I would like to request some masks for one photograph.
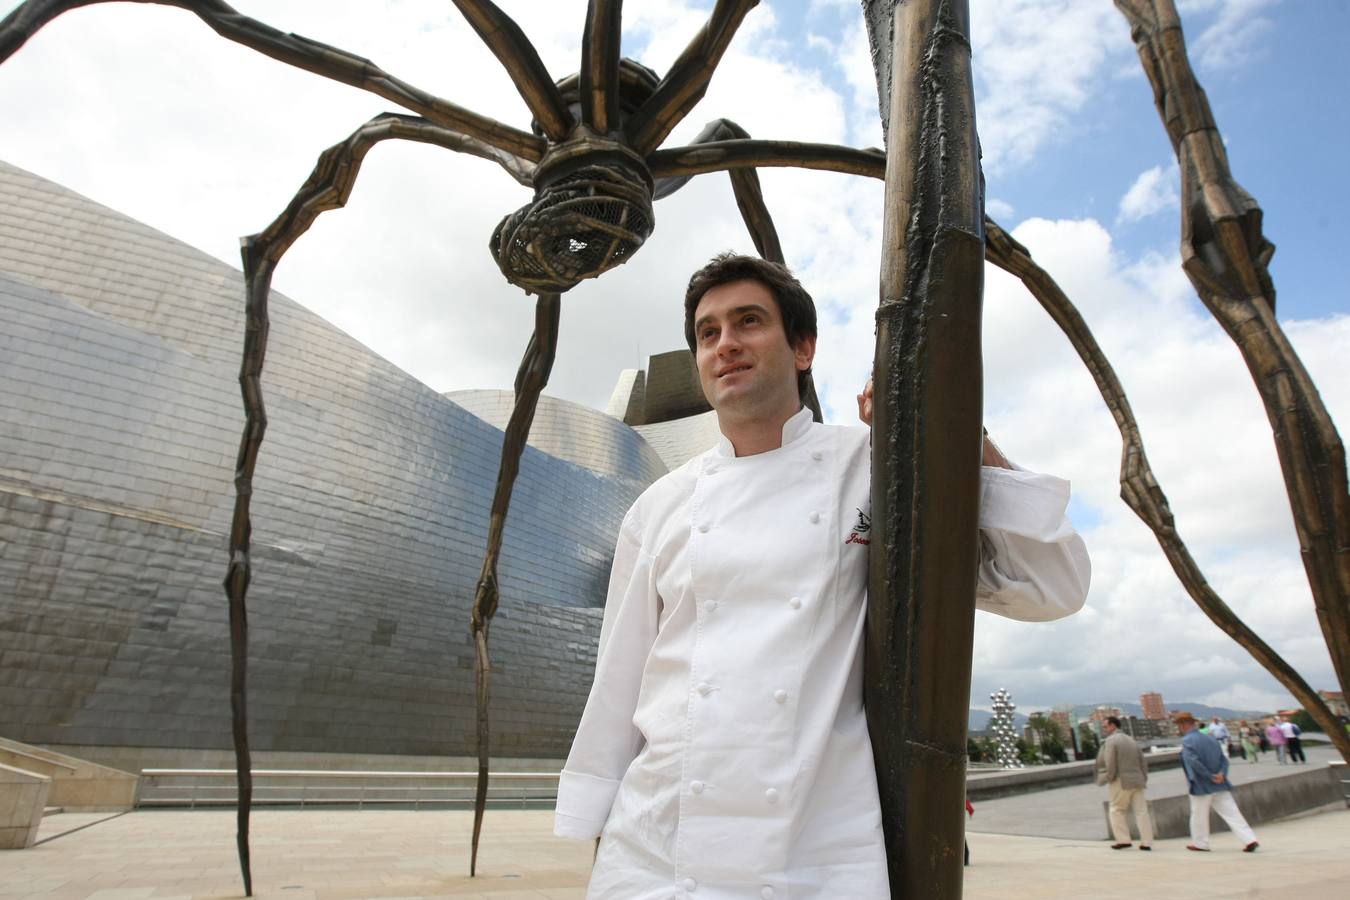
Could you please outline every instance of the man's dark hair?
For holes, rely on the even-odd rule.
[[[1122,725],[1121,720],[1116,716],[1113,715],[1106,717],[1105,721],[1109,723],[1115,727],[1115,728],[1120,729]]]
[[[795,347],[800,340],[817,336],[816,310],[812,298],[786,266],[757,257],[727,251],[717,255],[691,277],[685,296],[685,336],[691,351],[697,350],[694,326],[695,312],[699,303],[708,290],[729,283],[746,280],[761,283],[771,294],[777,303],[789,346]],[[799,396],[805,396],[810,376],[810,368],[798,373]]]

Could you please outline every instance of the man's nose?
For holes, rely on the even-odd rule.
[[[717,352],[719,356],[737,352],[741,349],[741,344],[736,334],[731,329],[724,329],[719,336],[717,347]]]

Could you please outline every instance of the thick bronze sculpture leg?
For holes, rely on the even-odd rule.
[[[716,68],[746,14],[758,4],[758,0],[716,0],[714,8],[704,26],[677,59],[638,112],[623,125],[631,147],[643,156],[659,146],[672,129],[688,114],[704,95]]]
[[[1026,249],[991,220],[985,219],[987,259],[1020,279],[1065,334],[1091,374],[1122,435],[1121,497],[1154,534],[1179,580],[1200,609],[1294,695],[1301,705],[1317,719],[1319,706],[1325,719],[1336,720],[1320,696],[1280,655],[1245,624],[1213,589],[1180,536],[1167,499],[1147,459],[1140,430],[1121,383],[1078,310],[1049,274],[1036,264]],[[1337,747],[1345,754],[1348,748]]]
[[[582,49],[582,61],[579,73],[581,110],[583,123],[597,134],[604,135],[618,128],[621,120],[620,85],[620,55],[622,0],[589,0]]]
[[[506,69],[544,134],[552,141],[563,141],[575,122],[562,96],[531,43],[516,23],[489,0],[454,0],[456,6]]]
[[[246,895],[252,896],[249,833],[252,787],[250,754],[247,737],[247,630],[246,597],[251,574],[250,557],[252,478],[267,424],[261,386],[268,328],[268,303],[272,273],[286,251],[322,213],[345,205],[366,152],[378,142],[394,138],[424,142],[475,154],[497,162],[518,178],[527,178],[529,164],[503,151],[412,116],[391,114],[375,118],[321,155],[312,173],[283,213],[266,230],[243,240],[242,252],[246,289],[246,330],[240,381],[246,417],[235,472],[236,499],[230,536],[230,562],[225,584],[229,602],[232,665],[231,698],[238,795],[237,846]]]
[[[1232,177],[1223,142],[1207,100],[1188,61],[1180,20],[1173,0],[1115,0],[1127,20],[1181,171],[1181,256],[1184,269],[1202,302],[1234,341],[1251,374],[1268,415],[1318,619],[1342,690],[1350,689],[1350,490],[1343,442],[1311,378],[1275,316],[1275,289],[1267,268],[1275,247],[1263,236],[1261,207]],[[1350,737],[1322,702],[1304,703],[1350,761]]]
[[[478,766],[471,851],[470,875],[474,877],[488,784],[490,751],[489,710],[491,664],[488,649],[488,631],[499,602],[497,566],[505,524],[514,484],[540,395],[548,380],[556,353],[560,312],[560,293],[541,294],[537,300],[535,329],[523,358],[515,383],[515,404],[504,435],[500,467],[491,509],[487,545],[473,604],[472,629],[476,653],[476,681]]]
[[[981,430],[980,316],[983,267],[983,215],[971,76],[968,9],[965,0],[915,0],[889,9],[894,18],[886,47],[894,66],[890,89],[885,218],[875,374],[876,391],[872,478],[873,522],[865,651],[864,701],[875,755],[892,895],[897,900],[960,897],[962,881],[967,710],[973,636]]]

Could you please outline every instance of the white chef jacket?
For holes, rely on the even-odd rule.
[[[890,897],[877,787],[862,699],[862,652],[870,515],[870,440],[867,428],[816,425],[805,408],[786,423],[780,449],[738,458],[727,440],[656,482],[637,500],[620,527],[600,639],[594,683],[559,785],[555,834],[587,840],[603,833],[587,896],[593,900],[730,900],[734,898],[873,900]],[[1016,470],[983,468],[978,607],[1023,620],[1055,620],[1080,608],[1087,590],[1090,566],[1082,542],[1065,517],[1069,485],[1058,478]]]

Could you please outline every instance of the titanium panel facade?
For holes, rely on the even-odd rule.
[[[236,383],[244,293],[239,271],[32,174],[0,163],[0,388],[6,411],[0,426],[0,735],[30,743],[219,749],[230,745],[225,570],[234,459],[243,417]],[[269,424],[254,483],[254,578],[249,592],[251,740],[255,750],[457,755],[473,752],[473,654],[468,621],[503,435],[498,428],[426,387],[313,314],[274,291],[264,388]],[[615,533],[628,505],[665,468],[651,446],[620,421],[557,401],[540,407],[555,453],[526,449],[508,523],[500,569],[502,603],[493,627],[493,755],[546,757],[566,754],[589,687]]]

